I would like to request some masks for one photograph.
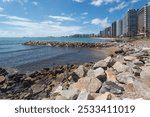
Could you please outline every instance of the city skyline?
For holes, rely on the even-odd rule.
[[[75,34],[83,34],[94,33],[98,34],[100,30],[102,30],[107,27],[111,26],[112,22],[118,20],[123,17],[125,13],[128,9],[133,8],[137,9],[140,8],[150,0],[54,0],[18,0],[0,0],[0,37],[14,37],[31,36],[35,37],[40,36],[65,36]]]

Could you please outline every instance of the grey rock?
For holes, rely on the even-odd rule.
[[[61,96],[65,97],[67,99],[71,100],[75,100],[78,96],[80,92],[79,90],[75,89],[70,89],[66,90],[63,90],[60,92]]]
[[[76,74],[77,75],[81,78],[82,77],[84,77],[85,71],[84,67],[85,66],[81,65],[74,71]]]
[[[136,60],[137,57],[131,56],[125,56],[124,59],[126,61],[131,61]]]
[[[71,84],[69,88],[71,88],[76,89],[81,91],[81,90],[85,89],[89,92],[94,93],[98,91],[102,84],[102,83],[99,79],[95,78],[84,77],[84,78],[79,79],[78,82]]]
[[[143,97],[147,99],[150,99],[150,87],[148,86],[144,83],[140,81],[136,80],[135,80],[133,84],[135,89],[137,93],[138,94],[139,94]]]
[[[4,83],[6,79],[4,76],[0,76],[0,84]]]
[[[35,95],[41,92],[45,89],[45,85],[37,84],[33,85],[32,84],[31,88],[34,95]]]
[[[103,68],[100,67],[95,70],[94,71],[95,77],[103,81],[104,80],[106,80],[106,76],[105,72]]]
[[[141,79],[143,79],[149,81],[150,81],[150,66],[145,66],[147,67],[142,67],[142,72],[140,74]]]
[[[98,67],[107,68],[108,63],[106,61],[102,60],[101,60],[97,62],[96,62],[93,67],[95,69],[100,68]]]
[[[114,94],[122,94],[124,90],[124,88],[120,86],[119,87],[116,83],[109,81],[105,81],[107,82],[104,82],[101,89],[100,88],[100,93],[110,92]]]
[[[125,72],[129,70],[129,66],[125,65],[120,62],[116,62],[113,66],[113,67],[117,72],[122,73],[120,72]]]
[[[135,81],[135,76],[129,72],[124,72],[117,75],[117,80],[121,83],[127,84],[132,83],[133,83],[134,79]]]
[[[83,91],[82,89],[77,99],[78,100],[92,100],[94,98],[89,94],[91,93],[87,92],[84,88]]]

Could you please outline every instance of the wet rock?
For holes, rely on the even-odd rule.
[[[125,65],[120,62],[116,62],[113,66],[113,67],[117,72],[122,73],[120,72],[125,72],[129,70],[129,66]]]
[[[31,86],[31,87],[33,94],[34,95],[35,95],[41,92],[45,89],[45,85],[39,84],[35,84]]]
[[[137,59],[137,57],[131,56],[125,56],[124,59],[126,61],[132,61]]]
[[[117,82],[116,81],[116,76],[111,68],[108,68],[105,72],[107,77],[107,81]]]
[[[76,89],[81,91],[81,90],[85,89],[89,92],[94,93],[98,91],[102,84],[101,81],[96,78],[93,78],[85,77],[80,79],[79,78],[78,82],[71,85],[70,84],[70,88]]]
[[[93,100],[93,98],[90,94],[89,92],[84,89],[82,90],[81,91],[77,99],[78,100]]]
[[[18,73],[18,70],[13,68],[7,68],[7,72],[9,75],[13,75]]]
[[[73,72],[81,78],[82,77],[84,77],[85,73],[85,69],[83,65],[81,65]]]
[[[0,76],[0,84],[4,83],[6,79],[4,76]]]
[[[6,76],[8,74],[6,70],[2,68],[0,68],[0,76]]]
[[[119,87],[116,83],[109,81],[105,81],[107,82],[104,82],[101,89],[100,88],[100,93],[110,92],[114,94],[122,94],[124,90],[124,88],[120,86]]]
[[[102,60],[101,60],[97,62],[96,62],[93,67],[95,69],[99,68],[100,67],[105,69],[106,68],[107,68],[108,63],[106,61]]]
[[[126,84],[133,83],[135,79],[135,76],[129,72],[124,72],[117,75],[117,80],[121,83]]]

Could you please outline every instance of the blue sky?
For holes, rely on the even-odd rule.
[[[69,35],[79,33],[97,33],[104,28],[111,25],[112,22],[114,21],[122,18],[127,10],[131,8],[140,8],[150,0],[0,0],[0,37],[8,37],[37,36],[56,36]]]

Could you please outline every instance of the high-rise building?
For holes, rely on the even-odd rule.
[[[122,20],[118,20],[117,23],[117,27],[116,36],[119,37],[123,34],[123,20],[121,19]]]
[[[144,6],[144,21],[145,23],[144,24],[146,28],[146,32],[147,36],[150,36],[150,2],[148,3]]]
[[[141,35],[146,36],[150,35],[149,32],[150,34],[150,2],[148,3],[142,8],[138,10],[138,35]]]
[[[107,27],[106,29],[105,27],[105,37],[111,37],[111,27]]]
[[[105,31],[100,31],[100,37],[105,37]]]
[[[116,25],[116,21],[112,23],[112,27],[111,30],[112,28],[111,34],[112,32],[112,37],[116,37],[116,29],[117,31],[116,27],[117,29]]]
[[[136,9],[132,9],[128,10],[128,11],[123,19],[123,35],[126,36],[131,37],[136,35],[137,34],[137,30],[138,26],[137,27],[138,22],[137,11]]]

